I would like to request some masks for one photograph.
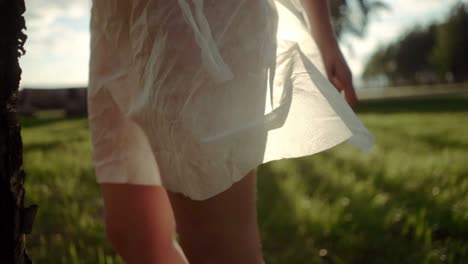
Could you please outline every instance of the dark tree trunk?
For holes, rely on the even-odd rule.
[[[24,53],[23,45],[26,39],[25,34],[21,31],[26,28],[23,16],[25,9],[24,0],[0,0],[0,263],[5,264],[12,263],[16,264],[31,263],[25,248],[25,234],[30,232],[31,227],[37,206],[33,206],[24,209],[24,190],[23,185],[25,176],[22,166],[22,142],[16,114],[16,107],[21,70],[17,59]]]

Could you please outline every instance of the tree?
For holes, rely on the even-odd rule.
[[[424,28],[417,27],[403,36],[400,40],[386,47],[382,48],[373,54],[367,64],[362,77],[367,80],[380,75],[385,75],[390,85],[404,85],[424,82],[428,82],[428,78],[434,78],[435,72],[429,62],[429,55],[434,44],[434,36],[435,26]]]
[[[362,37],[365,35],[365,30],[368,26],[369,20],[371,14],[380,10],[388,9],[388,5],[381,1],[377,0],[331,0],[330,3],[331,14],[334,22],[334,27],[337,35],[340,37],[345,33],[350,33],[357,36]]]
[[[18,57],[26,52],[22,49],[27,36],[21,31],[25,28],[25,22],[22,15],[25,10],[24,0],[0,0],[0,117],[0,210],[1,214],[0,221],[0,263],[8,264],[12,263],[16,264],[31,263],[25,248],[25,232],[29,234],[37,206],[34,205],[28,208],[24,208],[24,199],[25,191],[23,186],[25,174],[22,168],[22,142],[16,114],[16,106],[21,70],[19,66]]]
[[[468,35],[466,34],[468,31],[468,5],[459,4],[453,9],[452,14],[445,23],[438,26],[434,36],[435,40],[434,46],[430,55],[430,60],[432,64],[436,69],[440,76],[444,77],[447,75],[451,76],[457,83],[468,79],[468,64],[463,55],[467,52],[465,50],[468,45]]]
[[[465,50],[468,45],[468,16],[467,5],[459,4],[453,7],[453,10],[444,23],[434,23],[426,27],[416,27],[402,36],[397,41],[379,49],[372,55],[367,63],[362,76],[364,80],[368,81],[385,76],[389,85],[402,85],[425,84],[439,82],[460,82],[468,80],[468,60],[465,59]]]

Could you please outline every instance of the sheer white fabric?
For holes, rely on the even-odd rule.
[[[274,160],[311,155],[347,140],[365,150],[371,147],[373,138],[329,81],[325,78],[320,55],[309,32],[309,25],[299,0],[173,0],[146,0],[122,1],[100,0],[93,3],[91,27],[91,51],[88,99],[90,127],[93,145],[93,158],[98,182],[115,182],[154,185],[162,185],[169,190],[182,193],[193,199],[205,199],[224,191],[258,165]]]

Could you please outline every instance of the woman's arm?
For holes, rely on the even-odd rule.
[[[337,48],[337,41],[335,32],[332,25],[329,7],[328,0],[301,0],[305,9],[309,19],[311,23],[312,34],[318,45],[320,50],[321,50],[330,46],[335,46],[332,48]]]
[[[311,26],[311,33],[317,44],[322,56],[328,78],[339,91],[344,93],[348,104],[353,108],[357,100],[352,81],[352,74],[339,48],[335,32],[332,25],[328,0],[301,0],[310,22]]]

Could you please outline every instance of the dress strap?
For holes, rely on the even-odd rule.
[[[213,38],[209,24],[204,14],[203,9],[204,0],[191,0],[194,6],[194,14],[189,4],[186,0],[178,0],[179,5],[186,21],[192,28],[194,33],[196,43],[197,43],[201,50],[202,61],[205,67],[214,80],[218,82],[224,82],[233,78],[233,74],[229,66],[224,61],[222,57],[215,41]]]

